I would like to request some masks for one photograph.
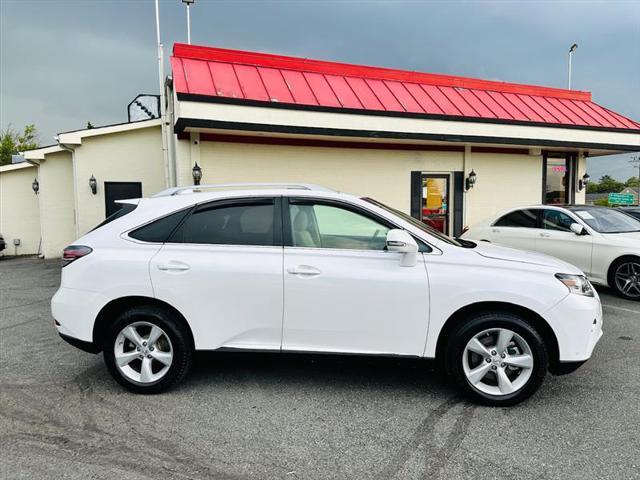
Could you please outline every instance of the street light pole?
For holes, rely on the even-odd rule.
[[[572,57],[573,53],[578,47],[579,46],[575,43],[570,47],[568,55],[568,87],[569,91],[571,89],[572,71]]]
[[[159,0],[155,0],[155,15],[156,23],[157,45],[158,73],[159,82],[160,104],[161,131],[162,143],[162,147],[165,175],[165,185],[167,189],[171,186],[171,178],[168,153],[168,140],[166,114],[164,77],[164,59],[163,46],[161,42],[160,29]]]
[[[190,6],[196,1],[194,0],[181,0],[186,6],[187,28],[187,43],[191,45],[191,39],[190,10]]]

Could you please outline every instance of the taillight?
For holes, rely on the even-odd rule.
[[[87,246],[77,245],[70,245],[64,249],[63,254],[62,263],[62,267],[68,265],[74,261],[78,259],[87,255],[92,252],[92,248]]]

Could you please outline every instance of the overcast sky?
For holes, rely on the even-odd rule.
[[[580,45],[574,56],[573,88],[591,91],[595,101],[635,120],[640,120],[640,1],[515,1],[511,2],[357,1],[241,1],[197,0],[192,10],[192,43],[277,53],[314,58],[560,87],[566,86],[567,50],[574,41]],[[93,125],[126,122],[126,106],[137,93],[158,93],[154,6],[153,0],[39,0],[0,0],[0,128],[36,123],[42,144],[52,144],[54,133],[84,127],[89,120]],[[161,0],[161,31],[167,55],[175,41],[186,41],[185,11],[180,0]],[[634,174],[626,156],[590,160],[589,171],[595,179],[605,172],[624,180]]]

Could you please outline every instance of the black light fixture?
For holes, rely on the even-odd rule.
[[[93,194],[95,195],[97,192],[97,181],[93,174],[92,174],[89,180],[89,185]]]
[[[473,188],[475,184],[477,179],[477,175],[473,169],[472,169],[465,181],[465,187],[466,191],[468,191],[472,188]]]
[[[32,189],[34,193],[34,194],[38,195],[39,193],[39,183],[36,177],[32,183]]]
[[[200,182],[202,178],[202,170],[200,166],[198,166],[197,161],[192,169],[192,174],[194,185],[200,185]]]
[[[579,181],[578,184],[578,190],[581,191],[585,188],[587,187],[587,186],[590,182],[590,177],[586,172]]]

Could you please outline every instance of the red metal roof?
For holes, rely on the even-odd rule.
[[[640,130],[640,124],[592,102],[590,93],[578,91],[390,69],[313,60],[268,54],[181,44],[175,44],[171,60],[175,89],[179,97],[202,100],[265,104],[327,110],[366,111],[392,115],[422,115],[433,118],[461,118],[500,122],[518,122],[577,127]]]

